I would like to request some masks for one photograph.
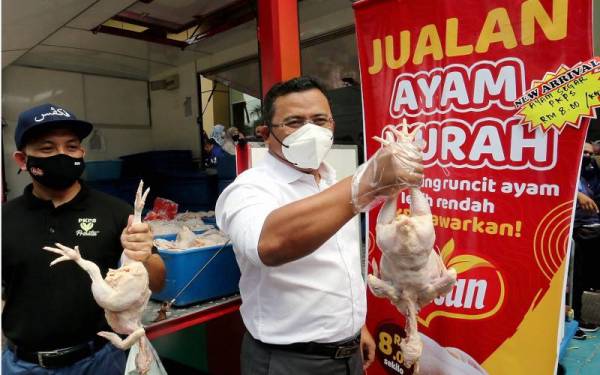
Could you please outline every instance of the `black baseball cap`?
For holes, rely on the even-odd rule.
[[[22,149],[28,139],[34,134],[55,128],[66,128],[72,130],[80,139],[84,139],[91,131],[93,127],[91,123],[82,120],[78,120],[75,115],[60,106],[48,103],[40,105],[23,112],[19,116],[15,134],[15,143],[18,149]]]

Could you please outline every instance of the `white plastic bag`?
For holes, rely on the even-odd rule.
[[[156,351],[152,346],[150,342],[146,337],[142,337],[141,340],[146,340],[146,344],[148,348],[152,355],[152,362],[150,366],[150,370],[145,375],[168,375],[162,364],[158,355]],[[139,342],[136,342],[130,349],[125,369],[124,375],[140,375],[136,368],[136,364],[135,361],[136,357],[139,352]]]

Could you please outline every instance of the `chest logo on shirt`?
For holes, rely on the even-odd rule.
[[[95,224],[97,219],[95,218],[79,218],[78,220],[79,228],[81,229],[76,230],[76,235],[79,236],[90,236],[95,237],[98,235],[99,231],[96,230],[92,230]]]

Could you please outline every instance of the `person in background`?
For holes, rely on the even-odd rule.
[[[27,110],[19,116],[15,134],[16,151],[13,156],[21,171],[27,171],[33,180],[22,195],[4,204],[2,208],[2,279],[4,307],[2,314],[2,324],[7,346],[2,355],[2,375],[31,374],[124,374],[126,354],[96,334],[100,331],[110,331],[102,310],[93,299],[90,277],[73,262],[66,262],[50,267],[55,255],[41,249],[59,243],[72,247],[79,246],[82,256],[98,265],[103,275],[111,268],[116,268],[123,251],[129,258],[142,262],[148,270],[151,290],[158,291],[163,287],[165,273],[164,263],[153,247],[152,231],[147,223],[132,224],[133,208],[121,200],[89,188],[79,178],[83,172],[85,151],[80,142],[92,131],[92,124],[77,119],[72,113],[60,106],[45,104]]]
[[[226,152],[230,155],[235,155],[235,149],[238,144],[245,145],[246,141],[244,134],[236,127],[232,126],[225,131],[223,149]]]
[[[264,140],[261,134],[263,133],[263,129],[266,128],[264,125],[259,124],[254,127],[254,129],[253,134],[245,138],[246,142],[263,142]]]
[[[232,130],[234,130],[232,136],[233,141],[237,144],[239,144],[243,145],[247,143],[245,134],[236,127],[233,127]]]
[[[597,140],[592,142],[593,150],[593,157],[596,161],[597,164],[600,165],[600,140]]]
[[[216,168],[218,163],[218,159],[223,156],[224,150],[215,139],[215,138],[210,137],[204,146],[205,155],[204,166],[207,170],[207,174],[211,175],[216,174]]]
[[[264,131],[265,133],[264,125],[257,125],[255,128],[255,134],[254,132],[255,137],[256,137],[261,140],[264,140],[263,135]]]
[[[217,144],[221,147],[223,147],[225,139],[225,129],[224,125],[220,124],[216,124],[213,128],[210,138],[214,139]]]
[[[598,326],[581,320],[581,316],[583,291],[593,289],[600,289],[600,280],[597,276],[597,266],[600,262],[600,217],[599,213],[600,201],[600,167],[593,157],[593,147],[591,143],[585,142],[583,151],[580,176],[578,187],[573,236],[575,243],[575,252],[573,276],[573,306],[575,318],[579,323],[580,331],[576,333],[576,338],[584,338],[585,332],[593,332],[598,330]]]
[[[216,124],[210,137],[204,145],[204,157],[203,164],[207,176],[208,210],[213,210],[216,203],[218,192],[218,173],[217,168],[219,160],[226,154],[222,147],[224,143],[224,125]]]
[[[218,159],[223,156],[224,151],[223,146],[225,143],[225,139],[226,135],[224,126],[220,124],[216,124],[213,129],[210,137],[204,143],[204,156],[203,165],[209,175],[216,175],[216,168],[218,163]]]
[[[202,140],[202,145],[204,146],[208,142],[209,138],[205,130],[203,129],[202,128],[202,132],[201,136]],[[204,152],[204,148],[202,151]]]

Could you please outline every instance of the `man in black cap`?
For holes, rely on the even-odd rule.
[[[72,247],[78,245],[83,257],[97,264],[105,275],[109,268],[117,268],[122,251],[130,258],[143,262],[149,273],[151,290],[162,289],[165,273],[164,263],[152,247],[152,234],[147,223],[132,225],[132,208],[121,200],[90,189],[79,179],[84,169],[84,150],[80,142],[92,131],[92,124],[77,119],[72,113],[56,105],[44,104],[23,112],[19,118],[15,135],[17,150],[13,156],[21,171],[26,171],[32,176],[32,183],[25,188],[23,195],[5,204],[2,210],[2,279],[4,307],[2,316],[3,332],[7,339],[7,347],[2,356],[2,374],[123,374],[126,354],[95,334],[100,331],[110,330],[101,309],[92,298],[90,278],[73,262],[63,262],[52,267],[48,266],[55,256],[41,248],[59,243]]]

